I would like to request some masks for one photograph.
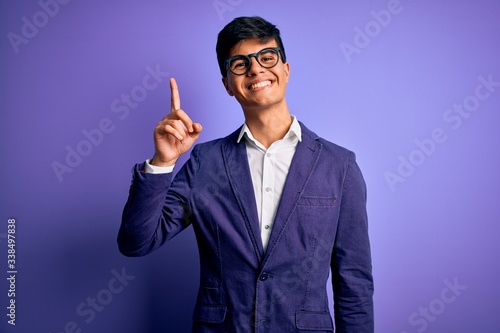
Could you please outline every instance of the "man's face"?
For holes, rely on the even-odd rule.
[[[241,75],[236,75],[228,70],[227,77],[222,79],[225,87],[229,94],[235,97],[244,110],[261,109],[277,106],[281,103],[285,103],[285,99],[286,85],[288,81],[290,72],[290,67],[288,63],[282,63],[281,57],[276,66],[272,68],[263,68],[257,61],[255,57],[251,57],[251,66],[247,74]],[[274,39],[267,43],[263,44],[257,39],[246,39],[234,46],[231,50],[229,56],[254,54],[265,48],[274,48],[278,47],[277,43]]]

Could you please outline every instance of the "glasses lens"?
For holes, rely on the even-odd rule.
[[[274,49],[265,49],[261,51],[260,51],[258,55],[258,61],[262,67],[269,68],[273,67],[278,63],[279,57],[277,51]]]
[[[232,58],[231,59],[229,63],[229,67],[232,72],[236,74],[244,74],[247,72],[249,65],[249,60],[247,57],[243,56],[236,56]]]

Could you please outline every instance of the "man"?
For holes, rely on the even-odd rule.
[[[171,171],[179,156],[191,148],[202,130],[202,126],[194,121],[181,109],[179,93],[175,80],[171,79],[171,113],[160,121],[154,131],[155,154],[152,159],[136,166],[118,237],[120,251],[127,256],[140,256],[150,253],[192,223],[196,235],[200,258],[200,285],[193,316],[193,332],[333,332],[334,328],[329,311],[326,284],[331,269],[334,295],[335,332],[361,333],[373,332],[373,286],[366,211],[366,193],[365,184],[352,152],[320,138],[290,114],[285,97],[290,72],[279,30],[273,25],[259,17],[241,17],[232,21],[219,33],[216,50],[224,87],[241,105],[245,119],[244,125],[227,137],[194,146],[190,158],[174,178]]]

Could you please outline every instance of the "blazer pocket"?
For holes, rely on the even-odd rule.
[[[332,318],[328,312],[319,312],[301,311],[296,313],[296,328],[298,329],[312,331],[321,331],[332,332],[334,331]]]
[[[226,306],[205,305],[197,304],[196,303],[193,315],[193,320],[201,322],[210,323],[220,323],[224,322],[227,310]]]
[[[333,207],[337,205],[337,198],[334,196],[303,196],[299,199],[298,206],[317,207]]]

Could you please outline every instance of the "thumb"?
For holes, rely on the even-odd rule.
[[[192,128],[193,128],[193,132],[194,134],[198,134],[198,136],[201,132],[203,128],[201,124],[199,123],[193,123]]]
[[[192,129],[193,129],[191,133],[188,134],[195,140],[197,140],[203,128],[201,124],[199,123],[193,123],[192,125]]]

